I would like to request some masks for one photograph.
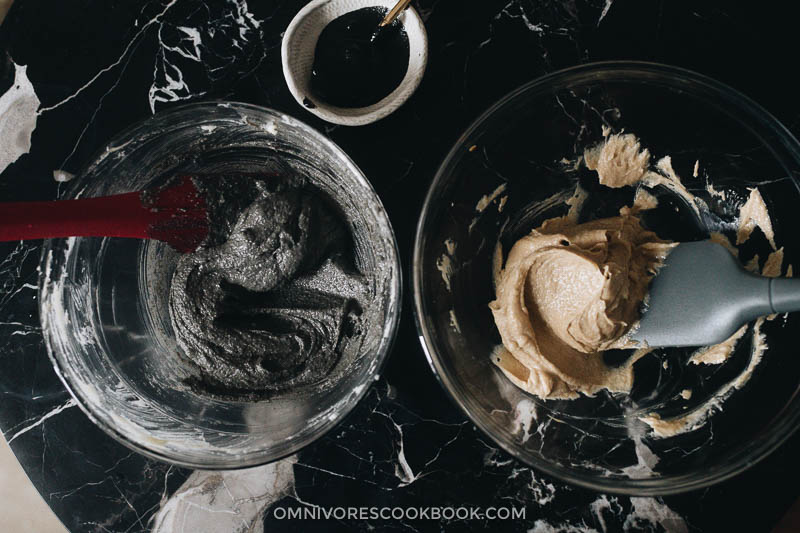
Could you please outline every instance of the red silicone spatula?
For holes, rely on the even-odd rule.
[[[208,214],[204,196],[189,175],[180,178],[173,184],[151,190],[104,197],[44,202],[0,203],[0,241],[74,237],[123,237],[143,239],[153,239],[165,242],[181,252],[192,252],[205,240],[209,232]]]

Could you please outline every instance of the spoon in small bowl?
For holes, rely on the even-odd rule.
[[[379,25],[379,27],[383,27],[387,26],[393,22],[397,16],[409,6],[412,0],[400,0],[387,14],[384,18]]]
[[[800,311],[800,279],[763,277],[745,271],[734,256],[720,244],[710,241],[680,243],[669,254],[650,286],[649,299],[637,329],[630,336],[631,340],[653,347],[705,346],[720,343],[729,338],[745,323],[764,315]]]

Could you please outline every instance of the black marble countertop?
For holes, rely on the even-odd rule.
[[[381,195],[394,224],[406,270],[422,198],[438,165],[461,132],[488,106],[520,84],[562,67],[602,59],[641,59],[679,65],[724,81],[763,104],[796,134],[800,132],[800,100],[792,75],[796,17],[780,2],[593,0],[419,0],[416,4],[426,23],[430,41],[430,61],[422,86],[404,107],[382,122],[348,129],[323,123],[294,102],[280,73],[280,35],[304,0],[247,0],[69,1],[17,0],[0,29],[0,112],[0,170],[0,200],[55,199],[66,187],[53,178],[77,172],[109,138],[126,126],[172,105],[209,98],[236,100],[271,107],[296,116],[326,133],[356,161]],[[765,460],[730,481],[699,492],[663,498],[640,498],[603,495],[561,483],[516,462],[479,432],[448,399],[426,364],[413,323],[408,293],[398,340],[382,377],[340,426],[295,456],[255,469],[226,472],[190,471],[143,458],[105,435],[81,412],[54,373],[44,347],[37,311],[38,243],[0,243],[0,427],[36,487],[65,525],[73,532],[288,531],[467,531],[604,532],[627,531],[769,531],[799,495],[798,434]],[[316,506],[525,508],[524,520],[361,520],[344,517],[302,522],[280,518],[290,509]]]

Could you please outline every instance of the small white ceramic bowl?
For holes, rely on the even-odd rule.
[[[309,89],[316,45],[322,31],[330,22],[347,13],[366,7],[385,7],[390,10],[396,4],[396,0],[313,0],[300,11],[288,26],[282,41],[282,63],[284,75],[289,88],[296,101],[310,112],[329,122],[342,125],[355,126],[368,124],[384,118],[400,107],[418,87],[422,79],[427,63],[428,47],[427,36],[423,22],[414,8],[410,7],[398,16],[408,35],[410,52],[408,69],[405,77],[397,88],[382,100],[370,106],[358,108],[343,108],[330,105],[317,99]]]

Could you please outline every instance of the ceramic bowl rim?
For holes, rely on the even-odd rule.
[[[410,37],[410,47],[409,68],[401,84],[391,93],[380,101],[370,106],[359,108],[342,108],[330,105],[315,99],[313,103],[315,107],[307,107],[303,102],[311,93],[310,89],[295,76],[293,64],[296,55],[292,53],[292,44],[297,36],[298,29],[303,21],[314,11],[323,6],[332,2],[364,4],[362,7],[379,6],[390,8],[397,2],[393,0],[313,0],[301,9],[288,26],[283,36],[281,44],[281,59],[284,78],[293,97],[303,109],[330,123],[348,126],[361,126],[381,120],[401,107],[416,91],[421,83],[427,66],[428,54],[428,40],[424,22],[414,7],[410,6],[398,17],[405,26]]]

